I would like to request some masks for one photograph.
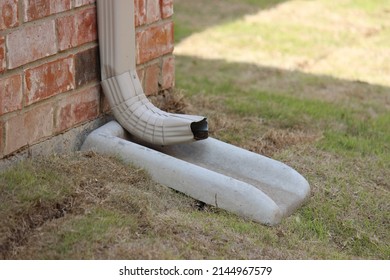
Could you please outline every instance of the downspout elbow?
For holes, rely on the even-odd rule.
[[[98,14],[98,24],[102,80],[102,87],[116,119],[129,133],[151,144],[166,145],[182,143],[206,139],[208,135],[207,118],[200,116],[174,114],[163,111],[156,107],[147,99],[137,75],[135,59],[136,54],[135,45],[134,0],[97,0]]]

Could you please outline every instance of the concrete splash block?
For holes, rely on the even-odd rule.
[[[192,143],[160,147],[142,143],[138,143],[128,140],[127,133],[117,122],[112,121],[92,132],[87,138],[80,150],[93,150],[99,153],[118,157],[127,162],[146,170],[156,182],[174,189],[203,202],[221,208],[257,222],[269,225],[278,224],[282,218],[288,216],[303,203],[310,193],[310,187],[308,183],[300,174],[290,167],[280,162],[220,141],[212,138]]]

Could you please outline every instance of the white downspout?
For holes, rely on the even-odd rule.
[[[282,218],[289,215],[307,199],[310,193],[310,187],[305,178],[289,166],[279,162],[212,138],[188,144],[168,145],[208,138],[207,123],[205,117],[173,114],[161,111],[150,103],[144,94],[136,72],[135,57],[135,33],[133,17],[134,13],[133,0],[97,0],[98,7],[100,47],[102,70],[102,85],[118,123],[113,121],[93,131],[83,143],[81,150],[93,150],[103,154],[120,157],[125,161],[146,170],[156,182],[165,185],[199,200],[258,222],[270,225],[274,225],[280,222]],[[136,144],[132,136],[130,141],[125,133],[125,129],[142,140]]]
[[[101,68],[102,86],[116,120],[131,134],[151,144],[166,145],[189,142],[196,140],[206,139],[208,135],[207,118],[199,116],[167,113],[154,106],[145,95],[136,71],[136,64],[134,10],[134,0],[97,0],[98,16],[98,26]]]

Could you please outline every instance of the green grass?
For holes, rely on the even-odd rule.
[[[201,13],[187,17],[180,15],[186,12],[187,1],[177,1],[176,6],[176,12],[178,20],[178,29],[180,33],[176,34],[180,43],[176,47],[176,54],[190,56],[192,55],[209,59],[222,59],[232,62],[241,62],[286,69],[297,69],[308,73],[323,74],[353,80],[359,80],[386,85],[390,85],[389,75],[382,74],[390,71],[389,64],[388,48],[390,41],[388,7],[387,1],[296,1],[291,0],[278,3],[278,5],[270,5],[265,8],[248,5],[245,14],[236,13],[236,17],[229,17],[216,23],[208,19],[209,13]],[[203,23],[195,30],[185,29],[195,25],[197,21]],[[191,22],[182,21],[182,18],[190,18]],[[223,8],[219,7],[219,14],[224,14]]]
[[[354,82],[350,83],[326,77],[318,77],[287,72],[279,74],[280,80],[268,85],[269,81],[255,86],[242,86],[242,81],[237,73],[245,73],[240,76],[244,81],[246,71],[250,71],[253,67],[237,64],[227,64],[220,61],[216,61],[209,63],[199,61],[188,69],[189,58],[179,57],[185,64],[178,63],[177,86],[186,90],[187,96],[195,100],[200,96],[213,99],[224,106],[226,111],[241,117],[260,117],[277,127],[286,128],[304,128],[314,130],[320,130],[324,137],[319,145],[335,152],[347,152],[368,155],[373,154],[388,157],[389,146],[390,114],[383,104],[389,94],[389,89],[363,85],[359,88]],[[325,85],[335,91],[342,91],[336,100],[323,100],[317,93],[322,90]],[[271,80],[275,78],[272,70],[265,70],[269,73],[263,74],[264,70],[260,68],[255,70],[261,75],[269,75]],[[194,76],[187,77],[188,70],[192,73],[197,72]],[[349,91],[353,92],[357,95],[346,96]],[[357,96],[366,95],[363,101]],[[373,98],[369,98],[370,93]]]
[[[259,51],[278,54],[307,57],[320,56],[326,53],[333,48],[339,47],[347,43],[351,44],[355,43],[352,36],[348,32],[336,33],[331,30],[321,30],[321,33],[316,26],[304,25],[293,23],[285,22],[277,24],[273,22],[265,22],[260,24],[244,21],[236,21],[214,28],[210,33],[209,40],[216,43],[224,40],[231,47],[240,52],[255,53]]]
[[[192,33],[199,32],[208,27],[231,21],[241,15],[244,15],[260,9],[266,9],[278,4],[286,1],[284,0],[248,0],[238,1],[234,0],[216,1],[208,2],[206,6],[202,1],[193,1],[186,0],[182,1],[178,1],[175,5],[175,13],[174,17],[175,21],[175,38],[176,42],[180,42]],[[206,18],[205,20],[198,20],[200,19],[197,17]],[[189,14],[193,14],[193,17],[188,17]]]
[[[385,54],[390,51],[388,43],[388,20],[387,1],[341,1],[337,2],[318,1],[314,2],[290,1],[267,11],[260,11],[257,16],[238,18],[187,36],[187,40],[177,47],[177,87],[181,89],[194,105],[192,113],[197,112],[209,116],[213,136],[254,151],[259,151],[290,164],[308,178],[312,188],[312,195],[307,204],[290,217],[276,230],[261,229],[257,234],[267,236],[266,240],[257,240],[260,247],[265,245],[282,246],[286,251],[305,252],[313,258],[390,258],[389,238],[389,185],[386,178],[390,177],[390,115],[389,111],[390,83],[386,76],[390,73],[388,67],[371,58],[374,53],[384,53],[380,57],[387,59]],[[283,18],[284,12],[302,9],[302,18]],[[350,20],[357,15],[359,19],[354,27]],[[358,61],[366,61],[364,68],[359,67]],[[250,230],[244,233],[251,236]],[[358,52],[359,60],[355,56]]]
[[[354,84],[325,77],[321,83],[319,77],[296,75],[289,72],[283,73],[280,83],[287,81],[292,87],[278,87],[290,89],[274,91],[267,85],[245,88],[234,82],[238,75],[226,75],[225,79],[213,78],[215,64],[224,64],[224,73],[232,73],[239,68],[244,73],[245,65],[229,64],[219,61],[199,61],[189,69],[197,79],[185,78],[182,87],[179,73],[177,86],[185,89],[192,104],[198,104],[195,110],[210,116],[211,123],[224,112],[223,133],[214,133],[217,138],[245,147],[256,150],[256,144],[248,144],[268,131],[279,130],[290,132],[302,130],[309,134],[319,134],[315,141],[287,144],[271,154],[275,158],[288,163],[296,168],[309,179],[313,190],[312,196],[307,204],[281,225],[282,232],[291,239],[286,243],[265,230],[258,234],[268,236],[264,243],[259,241],[261,246],[273,244],[294,251],[304,250],[314,258],[335,258],[339,259],[360,258],[389,258],[390,250],[388,244],[389,216],[389,186],[385,178],[389,176],[390,158],[390,141],[389,114],[385,104],[390,92],[389,88],[377,88],[374,84],[371,89],[364,85],[360,88]],[[294,91],[294,87],[305,89],[307,80],[316,81],[308,84],[314,94],[322,89],[324,81],[330,87],[339,90],[348,91],[352,86],[357,96],[361,92],[381,92],[372,99],[368,98],[342,97],[342,100],[330,100],[307,96]],[[184,64],[176,63],[180,74],[180,67],[188,69],[187,58],[179,57]],[[314,252],[308,248],[309,244],[313,244]],[[219,128],[212,127],[216,132]],[[207,83],[197,83],[202,80]],[[271,74],[275,71],[266,71]]]
[[[49,167],[45,167],[42,171],[37,171],[31,162],[23,162],[22,164],[13,169],[11,169],[2,174],[0,178],[0,209],[6,211],[18,211],[22,212],[33,203],[41,200],[49,203],[55,201],[59,201],[71,193],[72,187],[70,183],[62,173],[56,172]],[[59,181],[62,182],[59,187]]]
[[[96,251],[96,245],[113,243],[116,236],[113,230],[120,228],[126,228],[126,232],[129,234],[134,234],[137,227],[137,220],[131,215],[118,212],[119,211],[104,208],[96,207],[84,215],[69,220],[64,223],[60,231],[55,233],[56,241],[45,245],[38,254],[42,254],[48,258],[54,257],[46,254],[49,252],[55,253],[56,258],[66,259],[73,258],[79,254],[80,257],[84,259],[91,259],[95,258]],[[87,251],[81,253],[79,252],[80,248]]]

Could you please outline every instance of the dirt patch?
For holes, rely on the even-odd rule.
[[[10,259],[15,253],[16,248],[25,245],[28,241],[30,235],[39,227],[49,221],[63,217],[67,213],[71,211],[73,204],[73,197],[70,197],[61,202],[58,202],[52,205],[46,203],[42,201],[38,201],[27,213],[18,213],[10,220],[3,221],[2,232],[8,232],[5,237],[2,238],[0,245],[0,259]],[[7,226],[7,229],[3,228]]]

